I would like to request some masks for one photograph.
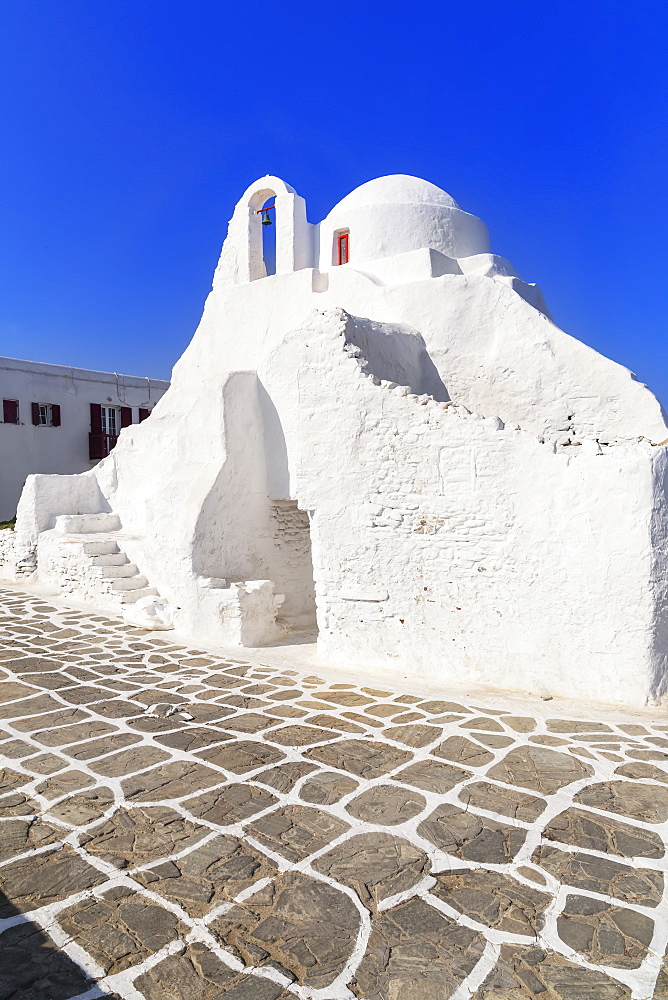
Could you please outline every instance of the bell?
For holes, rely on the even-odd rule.
[[[266,208],[262,213],[262,225],[272,225],[272,223],[269,212]]]

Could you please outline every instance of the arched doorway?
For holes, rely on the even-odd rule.
[[[299,508],[296,500],[285,500],[269,499],[273,547],[271,574],[275,591],[284,595],[284,601],[279,613],[279,619],[293,631],[317,631],[315,593],[309,513]]]

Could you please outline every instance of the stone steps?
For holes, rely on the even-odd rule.
[[[142,588],[123,592],[120,598],[120,604],[133,604],[140,600],[141,598],[149,596],[159,596],[157,589],[149,586]]]
[[[124,552],[117,551],[116,553],[110,553],[92,554],[91,559],[93,565],[106,567],[122,565],[127,562],[127,557]]]
[[[118,545],[116,541],[111,539],[87,540],[76,539],[76,541],[82,541],[83,552],[87,555],[94,556],[120,554],[127,558],[124,553],[120,553]]]
[[[158,592],[123,551],[123,536],[119,533],[120,521],[116,514],[61,515],[57,517],[53,534],[54,541],[58,539],[57,550],[62,556],[64,572],[62,578],[63,591],[75,594],[101,606],[115,607],[134,604],[143,597],[160,597]]]
[[[110,590],[119,592],[132,591],[148,587],[148,581],[143,575],[135,575],[128,578],[112,579]]]
[[[127,561],[127,556],[125,564],[107,565],[103,565],[95,564],[97,569],[99,565],[99,573],[101,579],[108,579],[106,580],[134,577],[138,575],[138,570],[136,565]]]

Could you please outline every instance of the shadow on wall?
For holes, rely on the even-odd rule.
[[[267,496],[276,499],[290,499],[290,479],[287,448],[283,427],[274,402],[262,383],[258,378],[258,394],[263,430],[267,486]]]
[[[381,379],[409,387],[412,393],[419,395],[427,394],[440,402],[447,402],[451,398],[427,350],[425,342],[421,334],[404,326],[386,324],[359,317],[351,317],[352,323],[348,325],[347,341],[359,349],[366,363],[365,371]]]
[[[66,1000],[91,990],[96,985],[86,971],[59,949],[49,935],[29,920],[23,920],[5,929],[0,935],[0,997],[4,1000]],[[0,918],[4,920],[20,915],[20,911],[4,895],[0,894]],[[102,1000],[113,995],[100,990],[99,996]]]
[[[660,702],[665,706],[668,702],[668,581],[665,574],[661,569],[661,553],[668,534],[668,511],[664,498],[668,496],[668,456],[665,450],[656,448],[654,487],[655,494],[651,522],[651,533],[655,543],[652,548],[652,556],[655,593],[657,598],[657,612],[653,625],[652,643],[654,651],[654,665],[650,690],[652,699]]]
[[[219,411],[221,447],[212,447],[211,468],[205,470],[209,485],[196,518],[193,536],[193,569],[199,575],[230,580],[256,580],[265,578],[264,538],[269,531],[266,489],[263,429],[257,390],[257,375],[253,372],[233,372],[227,378],[222,389],[222,406]]]
[[[208,484],[195,524],[192,550],[194,572],[202,576],[233,581],[272,580],[275,594],[282,594],[281,622],[291,628],[315,628],[315,599],[309,517],[291,496],[287,448],[282,424],[274,403],[254,372],[231,373],[224,384],[221,433],[223,449],[212,449],[223,464],[207,473]]]

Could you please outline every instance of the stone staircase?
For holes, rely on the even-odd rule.
[[[122,547],[124,538],[118,516],[113,514],[77,514],[57,516],[54,529],[43,533],[40,539],[40,562],[58,585],[62,593],[101,607],[117,608],[121,605],[134,604],[143,597],[158,596],[158,592],[128,557]]]
[[[148,581],[120,548],[117,541],[110,539],[86,539],[81,542],[83,553],[89,558],[92,571],[97,571],[101,590],[108,594],[117,595],[120,604],[134,603],[142,597],[159,594],[156,589],[148,585]]]

